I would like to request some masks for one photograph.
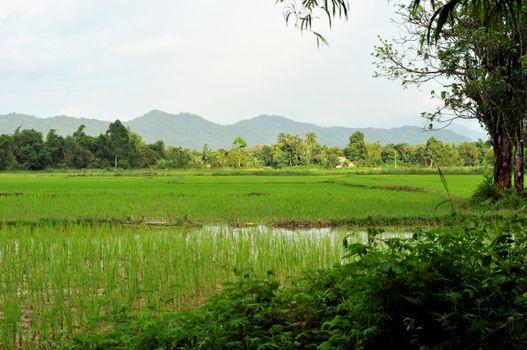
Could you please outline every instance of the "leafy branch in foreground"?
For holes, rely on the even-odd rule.
[[[525,1],[521,0],[448,0],[444,1],[432,0],[411,0],[410,6],[415,10],[422,6],[430,4],[433,10],[428,26],[428,39],[430,39],[432,34],[436,41],[440,34],[448,23],[453,23],[455,18],[455,13],[460,10],[469,11],[479,15],[482,25],[488,28],[494,28],[501,18],[506,18],[512,26],[515,26],[520,19],[520,10]],[[327,18],[330,28],[334,19],[339,18],[343,18],[347,19],[350,7],[348,0],[299,0],[276,0],[276,3],[284,5],[284,16],[287,23],[293,22],[302,31],[307,31],[314,34],[318,45],[327,45],[328,43],[324,36],[312,29],[314,20],[318,19],[321,15]]]
[[[443,204],[448,203],[450,204],[451,210],[453,214],[455,213],[455,209],[453,201],[453,198],[450,192],[446,178],[443,172],[439,166],[437,168],[443,187],[447,193],[448,199],[444,201],[439,203],[436,207],[436,209]]]
[[[313,29],[314,20],[318,19],[321,15],[327,18],[330,29],[333,23],[333,19],[338,18],[342,18],[347,19],[349,11],[349,4],[348,0],[301,0],[299,4],[296,0],[276,0],[276,3],[283,5],[283,11],[285,20],[287,24],[292,23],[302,31],[310,32],[315,36],[318,46],[323,45],[328,45],[328,43],[324,36],[317,31]]]
[[[523,0],[450,0],[446,1],[428,0],[413,0],[411,7],[415,10],[427,3],[432,5],[433,13],[429,21],[428,30],[428,39],[430,39],[432,32],[436,41],[448,22],[454,22],[456,11],[462,10],[469,11],[478,14],[483,25],[489,28],[493,27],[500,18],[507,18],[512,25],[516,24],[519,18],[521,7],[524,2]]]

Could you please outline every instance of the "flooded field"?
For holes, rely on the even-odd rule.
[[[122,310],[150,310],[150,312],[185,309],[202,303],[210,296],[221,290],[223,284],[247,273],[256,277],[273,273],[286,284],[289,278],[307,271],[313,271],[342,263],[344,254],[343,241],[368,242],[368,233],[326,228],[303,230],[292,230],[266,227],[234,228],[226,226],[207,226],[200,228],[173,228],[129,227],[106,225],[43,225],[39,226],[8,226],[3,228],[0,234],[0,316],[2,347],[24,347],[31,343],[46,348],[81,330],[99,327],[102,316]],[[385,236],[405,236],[405,233],[392,233]]]

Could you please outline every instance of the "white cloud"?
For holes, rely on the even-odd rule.
[[[144,54],[150,53],[167,52],[176,50],[186,45],[187,41],[186,39],[180,36],[174,35],[164,35],[158,37],[145,39],[132,43],[128,44],[118,45],[113,47],[112,51],[119,53]]]
[[[38,15],[44,10],[45,6],[45,0],[0,0],[0,20],[14,14],[16,15],[20,15],[25,17]]]

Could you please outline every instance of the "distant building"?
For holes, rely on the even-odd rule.
[[[335,167],[338,168],[355,168],[355,166],[350,160],[345,157],[340,157],[338,158],[339,164]]]

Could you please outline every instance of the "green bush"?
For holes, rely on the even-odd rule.
[[[501,229],[462,228],[415,233],[412,238],[381,239],[374,230],[369,232],[369,244],[345,243],[349,253],[346,263],[293,281],[285,288],[270,275],[268,279],[260,280],[245,276],[212,299],[204,306],[193,311],[165,314],[154,318],[144,315],[114,317],[112,331],[76,339],[68,349],[322,349],[527,349],[527,244],[522,222],[515,222]]]
[[[499,198],[499,194],[497,189],[494,183],[494,180],[492,174],[486,174],[483,181],[477,188],[475,192],[472,197],[472,201],[478,204],[486,203],[490,203],[495,201]]]

